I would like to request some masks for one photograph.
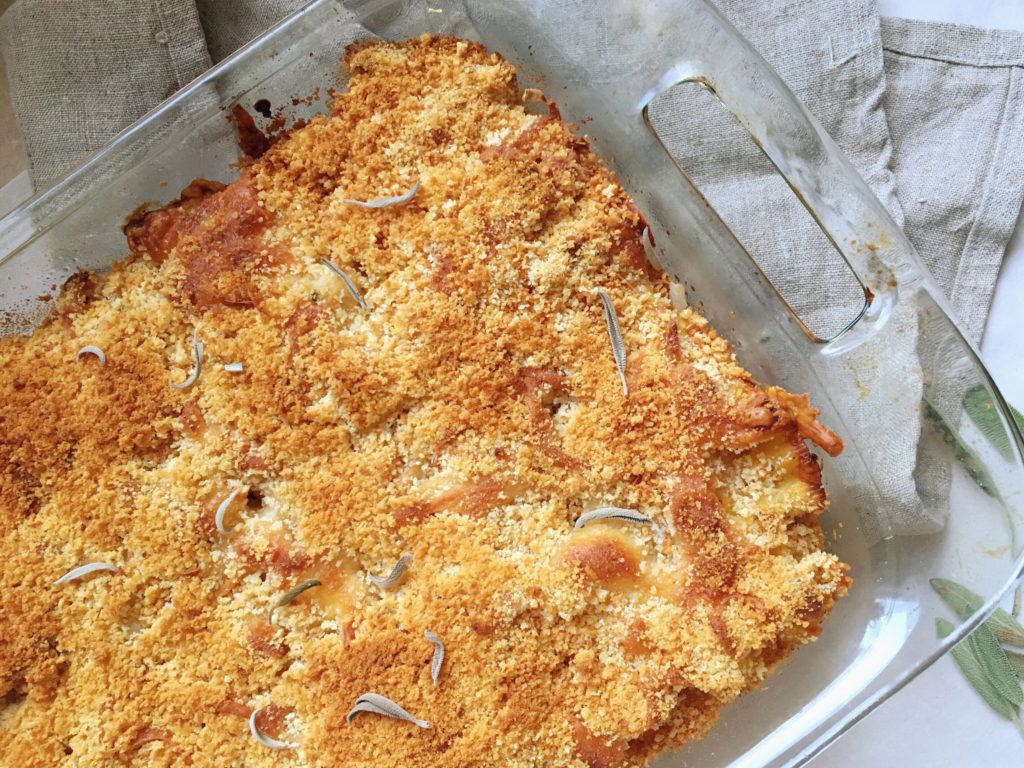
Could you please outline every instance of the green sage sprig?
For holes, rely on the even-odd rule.
[[[1024,649],[1024,627],[1014,618],[1020,613],[1021,591],[1019,587],[1015,594],[1013,615],[1000,608],[952,649],[951,655],[971,685],[996,713],[1014,722],[1024,736],[1024,722],[1021,718],[1024,696],[1020,680],[1024,678],[1024,652],[1007,649],[1002,644]],[[997,499],[1001,498],[983,462],[931,404],[924,400],[923,415],[938,431],[958,462],[962,465],[981,490]],[[1012,455],[1009,435],[1002,423],[988,390],[982,385],[977,385],[966,392],[962,402],[964,410],[986,438],[1008,460]],[[966,620],[982,607],[984,600],[977,594],[952,580],[937,578],[929,581],[932,587],[961,620]],[[947,637],[956,627],[946,619],[938,618],[937,624],[938,637]],[[1018,428],[1024,433],[1024,416],[1010,405],[1011,414]],[[1015,539],[1010,549],[1017,551]]]
[[[1000,608],[952,649],[952,657],[971,685],[994,711],[1015,723],[1024,735],[1024,723],[1020,720],[1021,709],[1024,704],[1024,691],[1021,687],[1020,678],[1024,677],[1024,653],[1007,650],[1002,643],[1024,649],[1024,627],[1006,611]],[[935,578],[930,581],[931,585],[949,607],[964,621],[981,607],[984,601],[979,595],[952,580]],[[955,629],[955,625],[940,617],[937,621],[938,637],[945,637]]]
[[[977,454],[961,439],[959,435],[926,399],[922,405],[922,413],[927,422],[937,429],[943,440],[951,449],[954,459],[960,463],[982,491],[1001,502],[1008,517],[1010,532],[1010,549],[1014,557],[1019,552],[1015,532],[1016,526],[1012,515],[1002,500],[990,475]],[[1012,457],[1009,435],[1003,424],[989,391],[984,385],[978,384],[967,391],[962,400],[964,410],[989,442],[1007,459]],[[1012,615],[1015,619],[1020,615],[1024,606],[1024,583],[1014,591]],[[1006,403],[1013,421],[1020,431],[1024,433],[1024,415],[1011,405]]]
[[[936,578],[930,580],[931,586],[954,611],[963,620],[967,619],[983,606],[984,600],[977,594],[951,580]],[[998,608],[985,622],[1001,642],[1024,648],[1024,627],[1002,608]]]

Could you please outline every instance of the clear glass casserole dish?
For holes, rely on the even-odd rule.
[[[854,588],[832,613],[818,642],[799,650],[762,689],[740,698],[706,739],[660,759],[657,765],[800,765],[919,673],[980,622],[1020,576],[1022,522],[1015,506],[1024,481],[1021,439],[976,353],[963,338],[910,244],[836,147],[754,50],[704,0],[651,0],[640,8],[606,1],[566,25],[564,4],[555,0],[406,2],[402,0],[317,0],[171,98],[61,181],[0,221],[0,334],[26,333],[47,313],[50,295],[77,269],[104,269],[127,252],[119,226],[141,203],[169,201],[195,177],[231,179],[239,153],[230,109],[263,99],[293,106],[288,116],[297,120],[321,107],[295,98],[339,86],[338,63],[347,44],[370,33],[393,39],[429,32],[477,38],[519,67],[522,86],[537,85],[558,103],[564,117],[584,124],[597,153],[610,163],[651,223],[662,267],[686,285],[687,296],[736,347],[742,364],[762,381],[809,394],[827,422],[848,440],[845,454],[826,463],[825,476],[833,505],[822,521],[832,550],[853,567]],[[663,146],[652,126],[647,110],[656,97],[682,81],[703,85],[721,100],[767,155],[853,270],[864,289],[864,310],[848,328],[827,342],[811,335]],[[944,640],[936,637],[934,618],[952,616],[928,583],[934,576],[952,578],[986,597],[986,605]],[[905,476],[882,460],[900,445],[944,471],[938,483]],[[945,522],[931,535],[903,535],[907,483],[919,490],[922,512]],[[993,416],[982,428],[962,414],[964,397],[990,405]],[[580,44],[600,39],[600,49]]]

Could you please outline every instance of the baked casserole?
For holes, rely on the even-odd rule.
[[[0,339],[0,580],[0,763],[12,766],[590,766],[635,766],[709,730],[723,706],[757,685],[791,651],[819,634],[822,620],[849,585],[845,565],[826,551],[818,517],[828,504],[809,440],[835,456],[843,447],[803,396],[757,385],[728,346],[649,261],[645,220],[615,179],[549,105],[538,115],[539,93],[520,91],[512,66],[471,41],[426,37],[399,43],[373,42],[348,50],[349,86],[324,114],[264,145],[232,184],[195,181],[174,204],[136,216],[125,228],[130,255],[104,275],[80,272],[64,286],[50,316],[32,336]]]

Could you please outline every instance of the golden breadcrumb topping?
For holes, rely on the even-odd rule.
[[[849,584],[843,563],[824,551],[818,516],[826,504],[819,468],[803,439],[837,454],[842,442],[818,422],[805,397],[758,386],[699,313],[670,302],[668,278],[649,267],[641,237],[645,221],[615,179],[556,115],[526,110],[513,67],[473,42],[426,37],[402,43],[373,43],[348,51],[350,85],[325,114],[274,142],[228,186],[198,180],[172,205],[136,218],[126,230],[131,254],[104,276],[82,273],[68,281],[51,316],[31,337],[0,339],[0,762],[12,766],[475,766],[639,766],[664,749],[705,734],[724,705],[758,684],[791,650],[819,634],[821,621]],[[346,717],[366,692],[384,696],[430,727],[368,711]],[[600,291],[609,298],[626,354],[624,394]],[[91,562],[110,567],[56,583],[63,575]],[[431,679],[437,648],[427,631],[445,648],[437,683]],[[403,555],[408,570],[387,578]],[[275,609],[290,589],[309,587]]]

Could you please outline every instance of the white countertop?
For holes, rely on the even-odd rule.
[[[988,768],[1024,766],[1024,738],[1014,725],[992,712],[969,685],[950,657],[945,657],[859,723],[810,765],[814,768],[861,768],[865,766],[916,768],[936,768],[948,766],[981,766]],[[1021,408],[1024,403],[1024,366],[1020,357],[1024,347],[1020,342],[1024,316],[1024,223],[1020,220],[998,280],[994,304],[985,331],[982,347],[983,358],[1007,400]],[[884,15],[963,23],[1024,31],[1024,0],[878,0],[879,12]]]
[[[940,766],[982,766],[989,768],[1024,766],[1024,738],[1015,726],[992,712],[972,689],[948,655],[859,723],[811,764],[812,768],[861,768],[867,766],[917,768],[936,768]],[[998,281],[994,303],[982,346],[983,358],[1008,401],[1024,407],[1024,365],[1020,359],[1024,347],[1019,341],[1024,321],[1024,269],[1024,226],[1020,219]],[[1024,0],[878,0],[880,13],[885,15],[964,23],[1024,31]],[[0,216],[30,191],[25,174],[0,191]]]

